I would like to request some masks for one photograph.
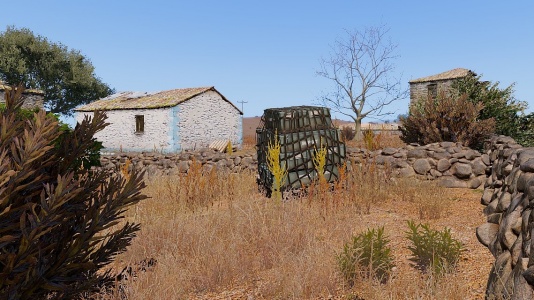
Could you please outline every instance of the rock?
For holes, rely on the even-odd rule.
[[[239,165],[241,162],[242,158],[239,156],[238,156],[234,158],[234,165]]]
[[[520,164],[520,170],[524,172],[534,172],[534,158],[530,158],[532,159],[529,159],[525,162]]]
[[[487,166],[490,166],[491,165],[490,158],[488,154],[483,154],[481,157],[482,162]]]
[[[453,174],[457,177],[463,179],[469,178],[472,174],[472,169],[470,165],[468,164],[461,163],[457,163],[453,165]]]
[[[398,149],[389,147],[387,147],[382,150],[382,155],[384,155],[389,156],[394,154],[398,152]]]
[[[442,176],[443,174],[440,172],[434,169],[430,169],[430,175],[431,175],[433,179],[435,179]]]
[[[495,213],[488,215],[487,220],[488,223],[499,224],[501,224],[500,223],[502,219],[502,214],[504,213]]]
[[[252,163],[253,165],[253,159],[250,157],[243,157],[241,161],[241,166],[242,164],[243,168],[248,168]]]
[[[404,168],[399,168],[396,172],[398,177],[404,178],[407,177],[411,177],[415,176],[415,172],[413,168],[410,166],[408,166]]]
[[[499,229],[499,225],[498,224],[490,223],[486,223],[476,228],[476,236],[480,243],[487,247],[488,247],[490,243],[495,237],[496,236]]]
[[[475,176],[480,175],[484,175],[486,172],[486,168],[487,166],[480,160],[482,159],[477,159],[472,162],[472,171]]]
[[[482,176],[484,178],[478,177],[472,178],[468,183],[468,187],[471,189],[476,189],[480,187],[483,183],[485,178]]]
[[[512,199],[512,195],[510,193],[506,192],[505,192],[500,195],[498,204],[497,209],[499,211],[506,211],[510,205]]]
[[[455,147],[456,145],[456,143],[452,142],[442,142],[440,143],[441,147],[446,148]]]
[[[453,176],[443,176],[438,179],[438,185],[441,186],[448,188],[467,188],[467,182],[465,181],[460,180],[457,178]]]
[[[183,173],[187,173],[188,169],[189,169],[190,161],[180,161],[177,167],[179,172]]]
[[[534,266],[531,266],[525,270],[522,274],[525,279],[530,285],[534,285]]]
[[[426,158],[427,156],[426,150],[422,149],[416,149],[418,148],[410,150],[407,153],[407,158]]]
[[[433,153],[431,157],[438,160],[444,159],[448,159],[452,157],[451,154],[445,151],[443,152],[437,152]]]
[[[470,149],[465,152],[465,158],[469,160],[472,160],[476,158],[476,157],[480,157],[481,155],[478,151]]]
[[[404,160],[399,159],[395,159],[395,160],[392,165],[395,168],[405,168],[409,166],[409,164]]]
[[[494,189],[488,188],[486,188],[483,193],[482,197],[481,198],[481,204],[486,205],[487,205],[491,202],[494,191]]]
[[[414,170],[417,174],[426,175],[431,168],[430,164],[427,159],[421,158],[419,159],[418,159],[414,162],[413,167]]]
[[[437,171],[442,172],[443,172],[449,169],[451,165],[448,159],[444,158],[441,158],[437,163]]]

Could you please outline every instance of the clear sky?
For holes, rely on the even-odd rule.
[[[390,27],[389,37],[397,44],[399,57],[396,61],[396,76],[402,76],[404,87],[408,87],[408,80],[436,74],[455,68],[466,68],[483,75],[483,80],[498,81],[503,88],[515,82],[515,97],[528,103],[532,112],[534,104],[534,0],[502,1],[457,0],[449,1],[359,1],[355,0],[305,1],[204,0],[188,1],[123,1],[115,0],[71,1],[59,0],[55,1],[3,1],[0,28],[3,32],[8,25],[28,28],[36,34],[78,50],[92,61],[97,76],[118,91],[155,91],[189,87],[212,86],[241,108],[240,101],[248,101],[244,105],[245,116],[261,116],[265,108],[298,105],[312,105],[316,99],[333,88],[329,81],[316,75],[321,57],[327,57],[335,40],[343,36],[345,30],[362,30],[366,27],[384,24]],[[408,98],[389,106],[391,111],[396,113],[391,119],[408,110]]]

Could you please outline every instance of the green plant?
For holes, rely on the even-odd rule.
[[[401,124],[400,129],[402,133],[401,139],[408,143],[417,143],[426,144],[445,141],[460,142],[464,145],[469,147],[480,148],[484,140],[494,132],[495,122],[493,118],[481,120],[478,118],[480,110],[484,107],[482,103],[473,103],[468,99],[466,94],[459,96],[453,95],[442,90],[435,99],[430,96],[414,103],[410,108],[409,117],[400,119]]]
[[[459,95],[467,94],[468,100],[474,103],[482,103],[484,106],[480,112],[479,117],[481,120],[493,118],[495,121],[495,134],[510,136],[518,141],[527,142],[523,138],[524,128],[520,128],[526,123],[524,111],[528,108],[528,103],[524,101],[518,101],[514,96],[514,83],[502,90],[499,86],[499,82],[491,83],[493,82],[481,80],[481,76],[468,76],[454,80],[451,86],[452,91]]]
[[[435,274],[442,274],[454,270],[459,259],[463,248],[461,242],[453,238],[449,228],[444,228],[443,231],[432,230],[428,224],[416,224],[412,221],[408,221],[409,231],[406,232],[406,237],[412,243],[408,248],[413,256],[410,259],[413,263],[415,267],[425,272],[430,271]]]
[[[6,91],[6,108],[1,112],[0,127],[0,299],[72,299],[87,291],[98,290],[101,286],[113,283],[114,277],[110,270],[103,270],[117,254],[124,252],[140,226],[128,222],[120,223],[127,208],[145,198],[140,192],[144,185],[141,174],[133,172],[129,181],[118,175],[111,175],[103,170],[89,171],[83,167],[84,157],[94,144],[93,135],[106,126],[104,113],[96,112],[93,119],[85,118],[58,146],[54,144],[63,133],[57,121],[41,110],[28,119],[17,118],[21,105],[22,86]]]
[[[376,229],[368,229],[365,233],[361,233],[353,237],[351,241],[345,244],[342,252],[337,257],[338,267],[347,283],[352,287],[358,278],[373,278],[377,279],[381,282],[387,281],[394,266],[393,258],[389,245],[389,240],[384,234],[384,227]]]
[[[232,141],[228,141],[228,143],[226,147],[226,152],[228,155],[232,155],[233,153],[233,146],[231,142]]]

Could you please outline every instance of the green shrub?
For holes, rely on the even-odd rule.
[[[346,243],[342,252],[337,257],[338,266],[344,278],[351,287],[358,278],[373,278],[377,279],[381,282],[387,281],[394,265],[393,258],[391,251],[388,245],[389,241],[384,234],[384,227],[376,229],[369,229],[365,232],[353,237],[351,242]]]
[[[22,87],[6,92],[6,108],[1,112],[0,127],[0,299],[76,299],[81,293],[96,290],[104,285],[113,283],[114,277],[112,272],[103,268],[118,254],[124,251],[139,228],[139,224],[119,223],[126,209],[146,197],[139,192],[144,186],[141,174],[133,173],[128,181],[119,175],[112,175],[102,170],[89,171],[82,167],[94,144],[93,135],[106,126],[104,113],[96,112],[93,119],[86,118],[57,145],[58,138],[63,134],[56,119],[47,115],[42,109],[29,119],[17,118],[22,104],[20,100]]]
[[[479,112],[484,107],[482,103],[472,103],[467,97],[467,95],[457,96],[441,91],[435,99],[430,96],[425,99],[421,99],[413,104],[410,108],[408,117],[399,119],[401,124],[400,129],[402,134],[401,139],[407,143],[414,143],[426,144],[445,141],[460,142],[464,145],[475,148],[481,148],[483,141],[489,137],[494,131],[495,127],[495,122],[493,118],[481,120],[478,119]]]
[[[438,231],[431,229],[428,224],[416,224],[412,221],[408,221],[409,231],[406,232],[407,238],[412,244],[407,248],[413,253],[410,259],[415,267],[425,272],[429,271],[435,274],[440,274],[454,270],[459,259],[463,248],[462,243],[451,237],[450,229],[445,227],[443,231]]]

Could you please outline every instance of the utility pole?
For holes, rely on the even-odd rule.
[[[242,110],[241,108],[241,110],[243,113],[244,114],[243,104],[246,103],[248,103],[248,101],[238,101],[236,102],[241,103]]]

